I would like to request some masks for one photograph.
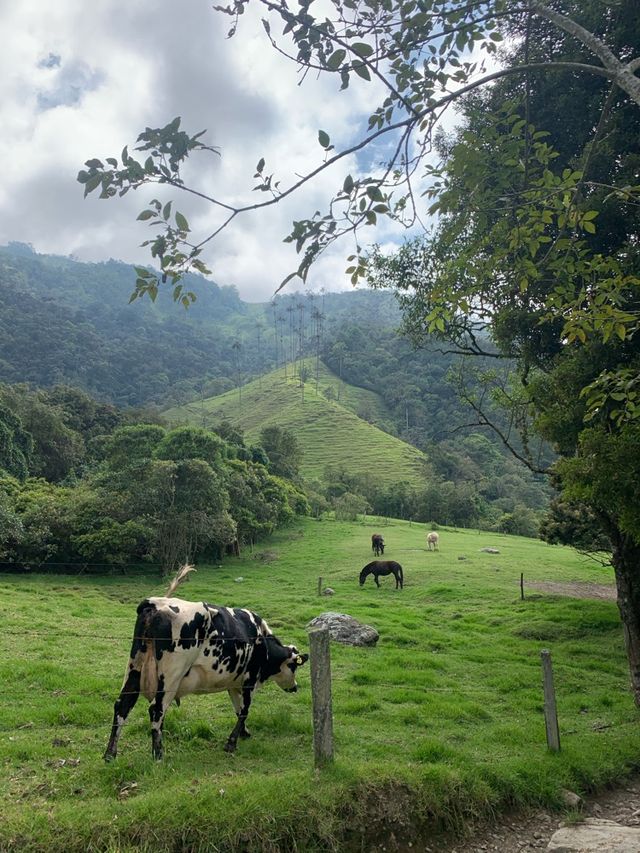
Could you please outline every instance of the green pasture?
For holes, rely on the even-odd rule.
[[[303,392],[290,364],[285,375],[284,368],[274,371],[243,386],[240,393],[236,390],[217,396],[170,409],[163,413],[169,422],[177,424],[186,422],[201,426],[212,426],[225,419],[242,428],[249,442],[257,442],[263,427],[278,425],[293,430],[304,452],[301,468],[304,477],[322,478],[328,465],[345,468],[353,475],[375,475],[377,483],[388,484],[404,481],[417,487],[424,484],[422,473],[425,458],[421,451],[362,419],[363,414],[375,422],[384,423],[385,413],[379,397],[372,392],[351,386],[341,381],[324,366],[320,365],[319,394],[315,389],[315,361],[311,359],[307,363],[310,375]],[[328,400],[321,391],[330,385],[341,400]]]
[[[118,758],[109,765],[101,760],[127,657],[138,601],[165,588],[156,576],[0,576],[4,639],[1,663],[0,744],[0,851],[259,851],[370,850],[391,835],[417,842],[442,829],[462,831],[470,818],[512,807],[559,804],[561,787],[582,792],[619,778],[639,764],[640,738],[637,712],[629,695],[622,632],[614,601],[571,598],[527,589],[527,599],[520,601],[520,572],[526,581],[612,583],[611,573],[570,550],[520,538],[462,530],[441,530],[441,551],[425,551],[425,526],[399,521],[382,526],[303,520],[241,558],[201,567],[183,589],[183,597],[252,608],[263,616],[282,640],[307,649],[306,623],[325,609],[346,612],[377,628],[381,638],[374,649],[332,644],[335,762],[318,772],[313,765],[309,667],[300,669],[298,694],[285,694],[272,684],[256,695],[248,724],[254,736],[229,757],[222,748],[235,720],[227,695],[188,697],[167,713],[164,762],[152,762],[146,701],[139,701],[122,735]],[[546,749],[542,708],[540,649],[552,650],[563,752],[551,755]],[[397,592],[390,577],[358,587],[358,571],[371,559],[370,536],[377,529],[386,536],[386,557],[403,563],[405,590]],[[317,597],[318,575],[336,591],[332,598]],[[499,555],[480,552],[484,546],[497,546]]]

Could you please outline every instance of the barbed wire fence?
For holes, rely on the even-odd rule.
[[[430,684],[415,684],[372,677],[360,682],[357,673],[332,673],[330,659],[330,642],[328,629],[309,631],[311,673],[313,740],[315,765],[320,768],[333,759],[335,749],[333,735],[334,720],[333,697],[338,686],[340,699],[355,692],[369,693],[372,689],[381,691],[380,701],[384,702],[386,693],[392,698],[394,690],[424,696],[454,695],[463,700],[482,701],[484,705],[504,706],[505,702],[513,702],[514,694],[519,692],[530,694],[535,684],[521,683],[507,690],[503,687],[449,686]],[[59,688],[50,691],[52,696],[65,702],[88,698],[93,700],[98,697],[108,705],[103,718],[88,723],[74,722],[72,718],[64,719],[65,709],[58,711],[61,718],[49,722],[28,720],[16,726],[0,726],[0,735],[8,735],[11,741],[20,733],[45,732],[51,734],[62,729],[77,731],[107,732],[112,724],[112,701],[119,695],[140,695],[138,691],[119,691],[106,685],[85,690],[66,690]],[[544,710],[544,726],[547,737],[547,748],[555,752],[560,751],[560,733],[564,737],[590,730],[586,727],[561,729],[558,719],[558,708],[552,676],[549,678],[550,658],[549,650],[541,650],[542,672],[535,688],[541,690]],[[28,637],[44,639],[66,637],[117,643],[126,649],[133,640],[150,642],[155,637],[108,634],[78,631],[29,631]],[[590,731],[600,731],[632,727],[638,728],[638,720],[620,722],[592,721]],[[220,646],[231,643],[245,647],[250,646],[263,639],[234,636],[211,638]],[[42,712],[42,701],[33,704],[21,703],[21,707],[26,711]],[[16,691],[0,690],[0,699],[16,702]],[[578,667],[562,663],[559,668],[582,676],[583,671]],[[142,721],[127,719],[126,724],[143,725]],[[33,689],[42,693],[43,689],[34,680]],[[338,722],[348,712],[340,711]],[[228,688],[224,687],[214,692],[225,692]],[[398,704],[390,697],[391,704]]]

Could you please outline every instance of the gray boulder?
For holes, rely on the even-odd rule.
[[[491,554],[498,554],[500,553],[499,549],[492,547],[486,547],[479,550],[483,552]]]
[[[325,612],[311,620],[307,625],[307,631],[324,627],[328,628],[331,639],[344,644],[356,646],[371,646],[376,644],[379,638],[379,633],[371,626],[360,623],[352,616],[335,612]]]
[[[587,818],[580,824],[562,827],[555,832],[548,844],[547,849],[550,853],[638,853],[640,849],[640,828],[624,826],[612,821],[593,818]]]

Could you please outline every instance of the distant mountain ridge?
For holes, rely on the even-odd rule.
[[[216,394],[276,366],[278,338],[284,336],[283,324],[273,327],[270,305],[242,302],[234,286],[221,286],[194,274],[185,278],[185,286],[196,293],[197,301],[186,311],[163,290],[154,304],[146,297],[128,304],[136,278],[134,267],[114,260],[102,263],[83,263],[68,257],[36,254],[27,244],[14,243],[0,248],[0,382],[28,382],[44,387],[59,383],[74,384],[101,400],[123,405],[166,405],[185,401],[203,392]],[[387,294],[357,291],[344,294],[326,294],[321,301],[333,324],[345,317],[370,316],[372,322],[382,322],[396,311],[394,300]]]
[[[539,512],[549,497],[544,482],[514,461],[497,438],[461,402],[449,378],[452,371],[462,378],[456,357],[437,344],[416,351],[397,331],[402,318],[392,293],[362,289],[344,293],[289,293],[264,304],[243,303],[234,287],[222,287],[193,275],[186,284],[198,294],[198,300],[187,312],[165,292],[154,304],[147,298],[128,304],[135,281],[135,268],[116,261],[90,265],[68,258],[36,254],[22,243],[0,248],[0,382],[76,386],[100,401],[123,406],[149,406],[180,413],[176,419],[213,426],[244,400],[245,409],[256,385],[266,398],[252,402],[262,421],[245,422],[246,410],[239,421],[253,441],[263,424],[288,422],[301,434],[306,450],[306,473],[322,478],[328,465],[342,465],[369,481],[362,494],[373,494],[376,481],[426,483],[434,500],[449,500],[450,509],[433,511],[432,518],[499,518],[502,512],[521,518],[523,504]],[[286,362],[288,377],[287,399],[281,398],[282,382],[271,387],[267,375],[283,371]],[[406,499],[393,487],[396,505],[386,504],[386,514],[405,514]],[[299,384],[301,367],[306,375],[304,407],[290,404],[303,396]],[[463,377],[469,391],[482,390],[472,371]],[[495,422],[509,432],[504,413],[493,411]],[[264,407],[280,400],[280,405],[269,413]],[[433,472],[424,476],[426,457]],[[540,453],[551,459],[548,449],[540,447]]]

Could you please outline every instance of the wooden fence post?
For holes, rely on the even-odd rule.
[[[323,593],[322,592],[323,579],[321,575],[319,578],[318,576],[318,582],[317,593],[319,596]]]
[[[524,585],[523,574],[521,571],[520,580],[520,586],[521,600],[525,599],[524,589]]]
[[[543,677],[544,703],[544,709],[547,744],[549,749],[554,752],[560,752],[560,738],[555,694],[550,650],[542,649],[541,654]]]
[[[309,631],[311,684],[312,692],[313,726],[314,760],[316,767],[320,767],[333,759],[333,731],[331,685],[330,656],[330,639],[328,627]]]

